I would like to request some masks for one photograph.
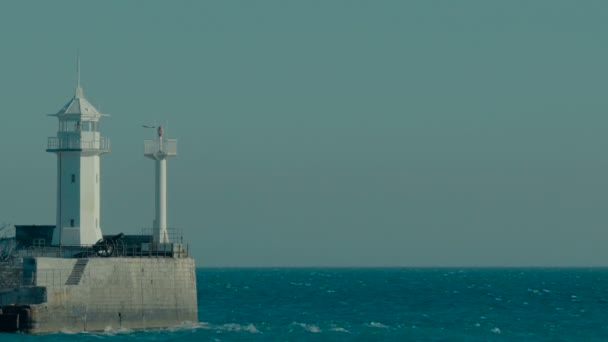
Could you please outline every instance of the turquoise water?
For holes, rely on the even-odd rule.
[[[56,334],[37,336],[0,334],[0,341],[125,341],[134,339],[148,341],[405,341],[608,341],[608,269],[199,269],[197,273],[199,290],[198,299],[200,322],[170,329],[132,332],[110,330],[102,333]]]

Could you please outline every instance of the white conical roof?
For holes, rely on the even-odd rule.
[[[109,116],[106,114],[102,114],[84,97],[84,93],[80,83],[80,62],[78,58],[77,79],[78,79],[74,97],[64,106],[55,114],[49,114],[52,116],[79,116],[91,118],[98,118],[102,116]]]
[[[82,89],[79,84],[76,89],[75,96],[62,108],[53,116],[77,115],[85,117],[98,118],[101,116],[106,116],[101,113],[84,97]]]

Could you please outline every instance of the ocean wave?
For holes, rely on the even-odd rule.
[[[231,323],[216,325],[210,323],[204,322],[200,322],[199,325],[200,329],[211,330],[230,332],[247,332],[256,334],[261,333],[254,324],[243,324]]]
[[[177,326],[166,328],[134,330],[125,328],[116,328],[108,325],[103,331],[72,331],[67,329],[63,329],[56,333],[52,333],[47,335],[88,335],[94,337],[101,337],[151,332],[167,332],[172,333],[177,332],[201,330],[211,330],[219,332],[245,332],[255,334],[261,334],[262,332],[253,324],[239,324],[235,323],[217,324],[213,324],[206,322],[183,322],[182,324]]]
[[[65,329],[61,329],[58,333],[59,334],[71,335],[83,333],[90,333],[85,331],[81,332],[76,332],[69,330]]]
[[[320,333],[321,331],[320,327],[316,325],[310,324],[301,323],[297,322],[294,322],[290,325],[294,326],[298,326],[307,331],[313,333]]]
[[[163,329],[171,332],[175,332],[193,330],[201,329],[202,327],[202,323],[198,322],[194,322],[186,321],[177,326],[167,328]]]
[[[101,334],[111,336],[121,334],[129,334],[135,332],[131,329],[123,328],[114,328],[111,326],[109,326],[105,328],[103,332],[98,332],[95,334]]]
[[[366,325],[366,326],[376,328],[385,329],[389,329],[389,326],[386,325],[382,323],[378,322],[373,322],[373,321],[367,324]]]
[[[328,330],[335,332],[350,333],[350,331],[342,327],[341,327],[334,325]]]

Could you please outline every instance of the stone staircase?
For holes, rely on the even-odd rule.
[[[89,260],[90,259],[78,259],[76,263],[73,268],[73,269],[66,282],[66,285],[78,285],[80,282],[87,264],[88,264]]]

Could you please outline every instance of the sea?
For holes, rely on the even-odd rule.
[[[185,322],[182,326],[166,329],[139,331],[107,329],[103,332],[77,333],[63,332],[45,335],[0,334],[0,342],[23,341],[237,341],[608,341],[608,269],[506,268],[348,268],[206,269],[197,269],[199,322]]]

